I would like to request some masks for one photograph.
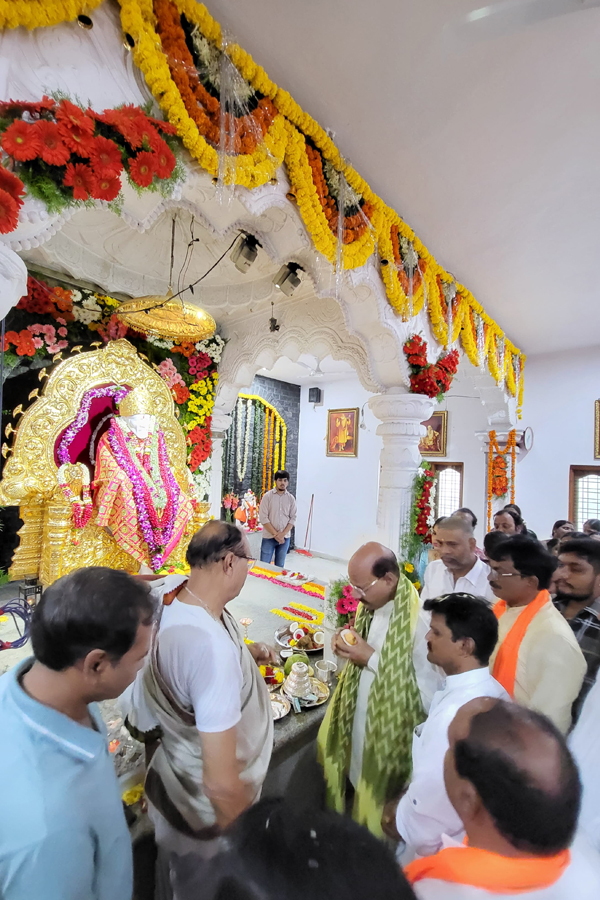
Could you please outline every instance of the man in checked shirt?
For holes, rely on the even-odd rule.
[[[556,574],[556,582],[557,596],[554,602],[571,627],[586,660],[587,670],[580,693],[573,705],[573,724],[577,720],[583,701],[594,682],[600,666],[600,543],[590,538],[582,538],[569,541],[559,553]]]

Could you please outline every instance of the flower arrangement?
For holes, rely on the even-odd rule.
[[[341,578],[330,582],[328,596],[328,601],[331,613],[336,615],[336,627],[339,628],[353,625],[355,618],[359,602],[353,595],[353,590],[346,578]]]
[[[499,446],[495,430],[489,431],[487,498],[487,530],[491,528],[493,498],[505,497],[510,489],[510,502],[515,503],[516,436],[516,430],[512,429],[509,433],[506,445],[503,451]],[[509,475],[506,457],[510,452],[511,466]]]
[[[226,512],[226,519],[229,523],[233,521],[233,514],[238,507],[240,500],[239,496],[229,491],[223,498],[222,505]]]
[[[136,190],[160,190],[167,196],[182,175],[175,153],[174,126],[149,116],[141,107],[130,105],[98,112],[83,108],[64,97],[55,99],[46,96],[36,103],[9,101],[0,103],[0,144],[10,167],[0,167],[0,233],[9,233],[16,228],[24,192],[42,201],[50,213],[57,213],[70,206],[92,201],[107,201],[117,213],[122,201],[122,174]]]
[[[223,482],[224,490],[237,490],[242,491],[249,475],[249,487],[257,497],[262,497],[272,486],[272,476],[277,469],[285,466],[287,427],[284,419],[274,407],[258,395],[240,393],[232,417],[232,423],[227,433],[224,448]],[[252,453],[250,453],[250,437],[252,433]]]
[[[411,370],[410,378],[411,392],[422,394],[442,400],[446,391],[450,388],[454,375],[457,371],[460,357],[456,349],[439,356],[435,365],[427,362],[427,342],[419,335],[414,335],[404,343],[403,349]]]
[[[9,378],[22,374],[31,368],[38,368],[51,364],[54,355],[74,347],[88,347],[99,338],[104,343],[125,337],[149,359],[171,390],[180,422],[185,432],[188,451],[188,465],[198,489],[199,499],[207,499],[210,487],[211,422],[218,376],[217,369],[225,343],[218,335],[193,345],[191,355],[181,345],[131,330],[114,314],[120,303],[113,298],[93,291],[68,289],[58,284],[51,284],[30,273],[28,280],[28,292],[8,314],[4,345],[4,368]],[[60,459],[61,464],[68,461],[68,455]]]
[[[414,564],[411,562],[402,562],[400,565],[400,569],[401,573],[407,577],[411,582],[414,586],[417,591],[421,589],[421,584],[419,580],[419,576]]]
[[[431,535],[430,530],[433,523],[433,500],[435,485],[435,473],[428,462],[424,461],[419,468],[413,484],[413,496],[408,527],[402,539],[401,551],[403,558],[408,561],[402,565],[406,566],[410,564],[414,566],[420,555],[423,545],[431,542]],[[407,575],[411,573],[404,571]]]

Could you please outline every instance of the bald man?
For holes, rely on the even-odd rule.
[[[465,827],[468,842],[412,862],[405,870],[419,900],[482,900],[489,897],[501,900],[522,896],[535,900],[596,900],[600,895],[600,863],[596,854],[581,846],[571,847],[579,813],[581,790],[577,768],[562,735],[547,717],[507,701],[479,698],[466,704],[459,710],[448,730],[449,746],[445,762],[445,782],[448,796]]]
[[[353,796],[353,818],[381,837],[381,816],[385,802],[398,794],[410,777],[412,736],[414,728],[423,721],[424,716],[413,664],[413,637],[418,615],[418,596],[412,584],[399,570],[397,559],[391,550],[378,543],[373,542],[363,545],[352,557],[347,568],[354,597],[360,601],[354,628],[348,630],[349,644],[339,632],[334,639],[334,651],[347,662],[320,730],[318,739],[319,757],[324,769],[328,805],[340,812],[345,812],[347,800]]]

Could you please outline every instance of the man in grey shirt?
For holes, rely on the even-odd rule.
[[[261,561],[271,563],[275,553],[275,565],[281,568],[285,565],[285,559],[290,545],[290,534],[295,524],[297,512],[296,501],[292,494],[288,492],[289,474],[285,469],[274,473],[275,488],[264,494],[259,507],[259,520],[263,527],[265,532],[261,545]]]

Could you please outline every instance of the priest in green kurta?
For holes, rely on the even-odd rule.
[[[381,818],[385,802],[399,795],[410,779],[413,729],[425,719],[413,664],[413,638],[419,611],[419,598],[414,586],[401,572],[393,551],[375,542],[364,544],[351,558],[347,569],[355,598],[360,599],[355,625],[351,630],[356,642],[350,645],[338,634],[335,640],[335,653],[348,660],[318,735],[318,755],[324,770],[328,807],[344,813],[350,785],[354,790],[353,818],[377,836],[382,836]]]

